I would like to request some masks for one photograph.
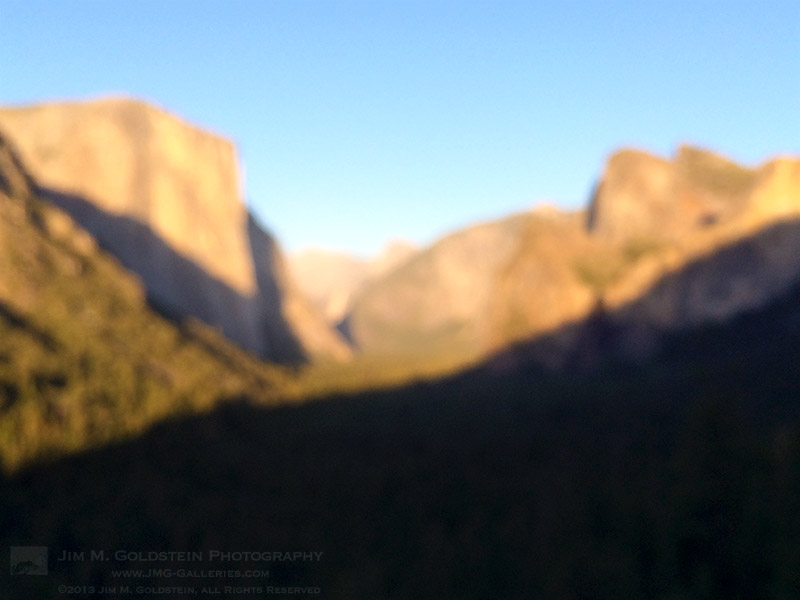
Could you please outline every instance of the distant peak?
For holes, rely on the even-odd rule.
[[[553,202],[548,200],[544,200],[536,203],[531,209],[532,213],[539,216],[550,217],[557,217],[563,214],[563,210]]]
[[[11,105],[0,105],[0,111],[7,112],[11,111],[20,114],[68,114],[85,116],[100,113],[111,113],[120,123],[134,115],[139,118],[170,120],[192,130],[234,146],[233,141],[224,134],[213,129],[188,120],[175,111],[167,108],[154,101],[147,99],[138,98],[126,93],[114,92],[86,98],[56,99]],[[120,113],[126,116],[120,118]]]
[[[400,238],[394,238],[386,242],[379,253],[384,254],[407,251],[412,251],[417,249],[418,245],[409,240]]]
[[[97,95],[81,98],[56,98],[26,103],[18,103],[11,106],[12,108],[27,109],[74,106],[109,105],[135,105],[150,108],[164,112],[168,112],[153,102],[137,98],[129,94],[118,92]]]
[[[629,147],[623,147],[613,152],[608,159],[606,166],[606,171],[615,170],[625,170],[641,168],[642,165],[655,164],[665,164],[670,162],[670,160],[657,154],[641,149]]]
[[[722,154],[711,150],[685,144],[679,146],[676,151],[674,158],[675,165],[698,169],[711,170],[717,170],[731,168],[750,170],[748,168],[728,158]]]

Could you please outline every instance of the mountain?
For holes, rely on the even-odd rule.
[[[390,241],[380,250],[378,254],[368,259],[366,269],[368,279],[378,277],[406,261],[420,249],[411,242],[399,239],[395,239]]]
[[[350,354],[346,345],[291,284],[282,254],[272,238],[255,223],[242,201],[235,149],[228,140],[198,129],[154,106],[124,98],[110,98],[88,102],[50,104],[0,109],[0,130],[14,143],[40,189],[41,194],[67,212],[128,268],[140,275],[151,301],[169,314],[194,316],[216,327],[241,346],[271,360],[294,362],[321,356],[342,358]]]
[[[166,418],[209,410],[221,401],[246,398],[261,402],[272,402],[286,390],[287,377],[276,368],[260,362],[225,339],[215,330],[192,318],[177,322],[163,317],[149,306],[141,280],[119,264],[115,258],[97,246],[96,239],[61,209],[39,196],[36,183],[9,144],[0,135],[0,468],[7,469],[131,436]]]
[[[303,250],[289,257],[289,265],[293,275],[302,291],[323,313],[330,323],[339,323],[349,309],[351,300],[365,284],[393,268],[410,257],[418,249],[412,244],[398,239],[389,243],[375,256],[366,259],[342,252],[313,248]]]
[[[344,252],[314,248],[309,248],[289,256],[289,267],[298,285],[308,298],[323,314],[329,322],[336,323],[347,310],[353,291],[359,287],[365,278],[366,260]]]
[[[492,222],[478,224],[445,236],[397,267],[366,283],[356,295],[345,321],[346,331],[355,347],[365,354],[396,356],[419,354],[453,354],[468,359],[502,348],[514,341],[537,335],[588,315],[597,302],[594,279],[607,276],[605,271],[614,268],[616,257],[612,245],[586,233],[586,211],[564,212],[548,206]]]
[[[709,151],[681,145],[672,161],[635,150],[622,150],[611,156],[591,201],[588,228],[595,235],[619,241],[641,239],[677,240],[697,230],[735,218],[746,209],[749,195],[758,176],[755,171],[738,165]]]
[[[530,215],[518,215],[496,222],[480,224],[444,237],[428,248],[418,252],[392,269],[366,283],[355,296],[342,328],[357,349],[366,354],[399,355],[450,353],[473,355],[479,349],[486,334],[484,317],[491,296],[495,275],[514,251]]]
[[[290,372],[260,362],[208,326],[192,318],[171,319],[151,308],[144,283],[53,201],[64,198],[44,189],[0,135],[0,490],[0,546],[30,552],[50,548],[50,574],[39,578],[13,570],[0,580],[0,596],[11,599],[52,598],[106,587],[141,598],[154,592],[210,588],[219,598],[251,598],[303,589],[324,598],[794,598],[800,594],[797,559],[800,536],[800,316],[798,160],[779,159],[755,170],[746,192],[736,191],[714,219],[672,220],[675,234],[642,220],[635,235],[602,233],[614,195],[580,213],[536,211],[456,232],[380,276],[359,292],[350,324],[374,352],[502,348],[491,360],[450,377],[377,390],[366,384],[354,394],[323,394],[313,402],[299,402]],[[279,295],[292,284],[276,242],[248,217],[248,243],[260,259],[253,271],[259,293]],[[355,361],[333,366],[342,378],[359,381],[374,363]],[[628,347],[642,360],[601,363],[608,349]],[[648,175],[624,169],[612,175],[622,190],[629,176],[646,188]],[[103,559],[55,560],[63,551],[102,552]],[[294,322],[308,320],[303,302],[282,306]],[[175,551],[197,553],[191,563],[173,559]],[[660,338],[643,353],[650,332]],[[138,560],[163,551],[166,560]],[[233,555],[214,561],[211,550]],[[594,360],[605,369],[580,369]],[[407,322],[407,335],[391,326]]]
[[[579,355],[579,362],[595,363],[600,353],[588,332],[599,324],[614,330],[619,352],[632,357],[647,355],[665,332],[730,319],[744,311],[762,306],[782,294],[800,278],[800,243],[793,227],[779,225],[800,215],[800,160],[780,157],[755,169],[742,167],[709,151],[682,146],[671,160],[625,148],[610,157],[587,210],[564,214],[556,210],[538,210],[456,232],[415,255],[413,259],[368,283],[356,296],[345,321],[351,341],[365,354],[461,353],[466,357],[501,352],[500,362],[511,359],[502,349],[516,343],[547,336],[547,348],[530,355],[554,368],[566,368]]]
[[[745,169],[708,152],[681,148],[671,164],[668,188],[672,192],[661,202],[668,210],[654,213],[649,224],[641,219],[618,244],[627,256],[625,267],[598,292],[608,324],[617,331],[619,351],[633,357],[645,355],[665,332],[682,330],[730,320],[747,311],[763,307],[783,295],[800,281],[800,235],[796,226],[800,215],[800,159],[778,158],[755,169]],[[609,179],[625,184],[641,173],[616,171],[611,161],[591,209],[595,219],[590,221],[589,235],[602,237],[614,228],[614,206],[628,201],[625,196],[606,195],[602,190]],[[647,194],[640,202],[647,205]]]

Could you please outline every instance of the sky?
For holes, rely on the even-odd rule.
[[[546,202],[571,210],[584,207],[610,153],[622,147],[635,147],[668,156],[683,142],[711,149],[750,166],[780,154],[800,155],[800,1],[666,0],[655,1],[577,0],[515,2],[508,0],[252,0],[210,1],[198,0],[0,0],[0,104],[19,104],[123,94],[147,100],[234,141],[242,163],[246,203],[289,252],[312,245],[367,255],[377,252],[387,240],[401,238],[421,244],[476,221],[498,218]]]

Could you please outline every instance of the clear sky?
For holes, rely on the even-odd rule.
[[[123,93],[149,100],[236,141],[245,168],[247,202],[290,251],[310,244],[372,254],[388,239],[399,237],[425,243],[445,232],[480,219],[499,217],[546,200],[570,209],[583,206],[608,154],[620,146],[634,146],[669,155],[679,143],[696,143],[751,165],[777,154],[800,154],[800,2],[796,0],[633,0],[474,1],[423,0],[225,1],[171,0],[0,0],[0,103],[7,104]]]

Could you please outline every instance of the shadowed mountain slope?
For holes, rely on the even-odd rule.
[[[574,373],[594,370],[615,362],[649,364],[672,336],[685,335],[708,326],[725,324],[733,332],[740,315],[761,310],[784,298],[800,285],[800,218],[779,220],[758,230],[752,235],[735,239],[702,254],[680,256],[681,260],[629,300],[613,304],[600,295],[586,316],[566,321],[558,327],[545,330],[498,350],[488,362],[497,373],[511,372],[516,368],[533,363],[558,371]],[[781,319],[782,326],[796,327],[800,320],[800,311],[785,307]],[[734,348],[759,342],[743,335]]]
[[[149,307],[141,281],[98,247],[93,237],[60,209],[39,197],[37,188],[9,145],[0,137],[0,463],[7,469],[47,454],[58,455],[133,434],[165,416],[207,410],[223,399],[246,395],[266,401],[272,401],[285,376],[242,352],[212,329],[195,320],[168,321]]]
[[[68,212],[129,268],[141,276],[151,299],[171,313],[194,316],[219,328],[242,347],[273,360],[293,362],[319,356],[342,358],[349,354],[346,346],[309,305],[303,310],[285,310],[286,305],[297,306],[306,302],[288,282],[281,254],[269,251],[265,257],[253,251],[273,244],[262,241],[269,236],[253,223],[242,201],[234,146],[227,140],[195,128],[153,106],[127,99],[107,99],[90,102],[53,104],[0,109],[0,128],[18,148],[22,159],[45,194]]]

